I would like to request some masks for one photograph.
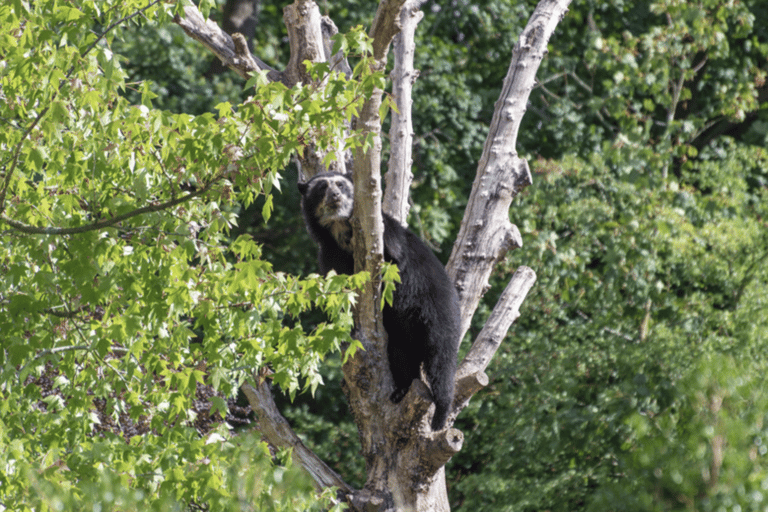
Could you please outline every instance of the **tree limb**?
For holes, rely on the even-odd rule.
[[[369,36],[373,39],[373,53],[374,59],[382,64],[382,70],[393,38],[401,29],[400,19],[402,8],[407,0],[382,0],[380,2],[369,32]]]
[[[535,282],[536,278],[535,272],[527,266],[521,266],[517,270],[503,292],[480,333],[457,370],[457,386],[454,407],[456,414],[465,407],[472,395],[488,383],[488,378],[484,372],[507,333],[512,323],[520,316],[519,309],[527,294]]]
[[[241,388],[259,419],[259,429],[269,443],[273,446],[283,448],[292,448],[292,455],[294,462],[300,465],[312,478],[317,489],[323,489],[328,487],[335,486],[347,496],[355,491],[336,473],[303,444],[286,420],[278,411],[268,384],[264,381],[256,387],[247,383],[242,385]]]
[[[412,87],[419,74],[414,68],[415,43],[414,39],[416,27],[423,17],[423,12],[419,10],[420,0],[408,0],[403,6],[400,18],[402,30],[395,37],[393,42],[394,58],[394,67],[391,73],[392,83],[392,92],[397,108],[391,112],[390,143],[390,156],[387,172],[385,176],[386,186],[383,203],[384,211],[406,227],[409,208],[409,191],[413,176],[411,169],[413,161],[412,156],[413,137],[412,114]]]
[[[241,34],[237,46],[230,36],[213,21],[206,20],[194,5],[184,6],[185,16],[176,15],[173,20],[191,37],[201,43],[219,58],[223,64],[234,70],[242,77],[248,79],[254,72],[267,71],[268,80],[285,82],[285,77],[283,73],[276,70],[252,55],[248,48],[245,38]]]
[[[431,473],[437,472],[441,468],[452,458],[452,456],[459,452],[463,446],[464,436],[460,430],[453,428],[449,428],[437,433],[426,442],[419,445],[419,458],[424,467],[424,471]]]
[[[509,222],[509,208],[512,200],[523,188],[531,183],[530,172],[526,161],[517,157],[515,146],[520,123],[525,112],[528,98],[535,82],[535,75],[545,54],[548,41],[559,22],[567,11],[570,0],[541,0],[537,6],[513,50],[512,58],[500,97],[496,104],[493,118],[457,240],[447,266],[449,275],[457,286],[462,314],[462,336],[466,331],[480,299],[489,287],[488,280],[495,264],[511,249],[522,245],[522,240],[516,227]]]
[[[321,16],[317,4],[312,0],[297,0],[283,8],[284,21],[288,30],[291,54],[285,72],[287,76],[287,84],[292,85],[299,82],[310,83],[311,79],[303,65],[303,61],[318,62],[325,61],[325,46],[323,40],[323,34],[321,26]]]

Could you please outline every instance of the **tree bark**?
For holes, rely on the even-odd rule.
[[[457,370],[455,403],[457,412],[464,408],[475,393],[487,385],[489,380],[484,371],[506,335],[510,326],[520,315],[519,308],[537,278],[534,271],[528,267],[522,265],[517,270],[503,292],[480,333]]]
[[[367,471],[366,487],[355,491],[303,446],[277,410],[265,385],[243,388],[259,416],[262,431],[272,445],[294,448],[294,456],[320,487],[337,485],[354,511],[449,511],[443,465],[462,448],[463,434],[452,427],[433,433],[425,418],[432,403],[426,384],[416,380],[400,404],[392,404],[387,396],[393,387],[386,354],[386,336],[381,323],[379,282],[383,248],[382,201],[380,182],[381,144],[379,109],[383,92],[379,90],[363,106],[356,128],[370,135],[371,147],[354,155],[355,199],[353,221],[356,270],[368,270],[373,278],[360,298],[355,314],[356,334],[365,348],[344,364],[345,389],[357,424]],[[463,335],[482,295],[487,289],[491,269],[509,250],[522,245],[519,230],[509,222],[509,207],[514,196],[532,181],[527,162],[516,155],[516,137],[537,70],[546,52],[547,43],[571,0],[541,0],[514,49],[509,69],[495,112],[457,242],[447,267],[460,295]],[[397,36],[393,88],[399,114],[393,116],[391,136],[393,150],[389,165],[385,210],[404,224],[408,209],[412,139],[410,90],[417,73],[413,69],[413,32],[420,19],[419,0],[381,0],[369,33],[373,40],[374,66],[383,70],[392,39]],[[291,47],[291,59],[285,71],[276,71],[250,56],[246,44],[231,45],[201,18],[194,20],[194,7],[187,11],[187,18],[176,20],[190,35],[204,43],[229,66],[245,75],[266,68],[269,78],[289,85],[309,79],[301,63],[305,60],[331,60],[328,28],[312,0],[297,0],[284,10]],[[449,426],[475,393],[489,382],[485,369],[518,314],[520,305],[535,281],[535,273],[527,267],[519,267],[458,370],[456,393]],[[321,168],[314,165],[307,174],[311,176]]]
[[[249,78],[253,72],[268,71],[268,80],[279,81],[287,84],[284,74],[276,70],[252,55],[245,39],[241,34],[235,38],[238,42],[237,46],[233,38],[212,21],[204,19],[199,10],[193,4],[184,7],[185,14],[184,18],[178,15],[173,19],[188,35],[205,46],[228,67],[244,78]]]
[[[222,13],[221,28],[228,34],[240,33],[244,36],[249,50],[253,49],[252,41],[258,21],[259,7],[260,9],[259,0],[227,0],[222,9]],[[214,58],[205,75],[207,77],[222,73],[227,69],[221,60]]]
[[[390,142],[390,157],[387,172],[385,176],[386,186],[383,204],[384,211],[406,227],[409,208],[409,191],[413,178],[411,167],[413,162],[412,157],[413,130],[412,121],[412,87],[420,72],[414,69],[415,42],[414,40],[416,27],[423,17],[419,7],[423,0],[408,0],[401,10],[400,21],[403,30],[394,37],[394,68],[391,74],[392,82],[392,94],[395,100],[396,110],[391,113]]]
[[[259,430],[270,445],[277,447],[291,447],[293,460],[311,476],[318,490],[328,487],[335,486],[344,494],[350,494],[353,490],[342,478],[305,446],[289,425],[287,421],[279,412],[268,384],[264,380],[255,387],[246,383],[241,388],[246,396],[259,421]]]

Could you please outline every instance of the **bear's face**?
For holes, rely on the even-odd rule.
[[[334,223],[340,221],[348,221],[352,214],[353,204],[353,186],[351,181],[343,175],[318,175],[307,183],[308,190],[305,194],[305,204],[314,206],[314,216],[323,227],[330,227]]]
[[[310,216],[321,226],[329,231],[342,249],[351,253],[351,228],[349,222],[353,209],[353,185],[351,180],[345,175],[330,173],[325,173],[314,177],[306,183],[299,183],[299,189],[302,195],[302,207],[306,215]]]

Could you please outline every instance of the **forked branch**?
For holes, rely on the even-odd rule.
[[[462,313],[462,336],[466,331],[481,298],[489,287],[488,280],[495,265],[510,249],[522,246],[522,240],[516,227],[509,222],[509,209],[513,198],[525,187],[532,183],[527,161],[518,157],[515,149],[518,130],[535,80],[536,73],[547,50],[547,44],[557,25],[567,11],[570,0],[542,0],[537,6],[514,48],[511,61],[501,94],[497,102],[489,132],[478,167],[472,190],[454,249],[447,266],[449,275],[457,286]]]
[[[213,53],[227,66],[244,78],[249,78],[252,74],[263,70],[268,71],[267,78],[272,81],[285,81],[284,73],[277,71],[252,55],[243,36],[236,33],[234,39],[214,22],[210,20],[206,20],[194,5],[189,5],[184,7],[185,14],[184,18],[178,15],[173,19],[190,37],[200,42]]]

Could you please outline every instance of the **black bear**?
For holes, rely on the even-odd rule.
[[[384,235],[384,259],[398,266],[401,281],[395,288],[392,306],[386,305],[383,311],[383,324],[388,336],[388,357],[395,388],[389,399],[396,403],[405,396],[413,380],[419,378],[422,362],[436,408],[431,424],[432,430],[437,431],[443,428],[453,400],[457,356],[459,341],[459,310],[457,294],[441,263],[424,242],[388,215],[383,213]],[[352,229],[349,221],[353,206],[353,184],[349,176],[336,173],[321,173],[304,183],[297,184],[302,196],[301,207],[309,233],[319,247],[319,270],[324,273],[332,269],[341,274],[354,273],[354,261],[352,251]]]

